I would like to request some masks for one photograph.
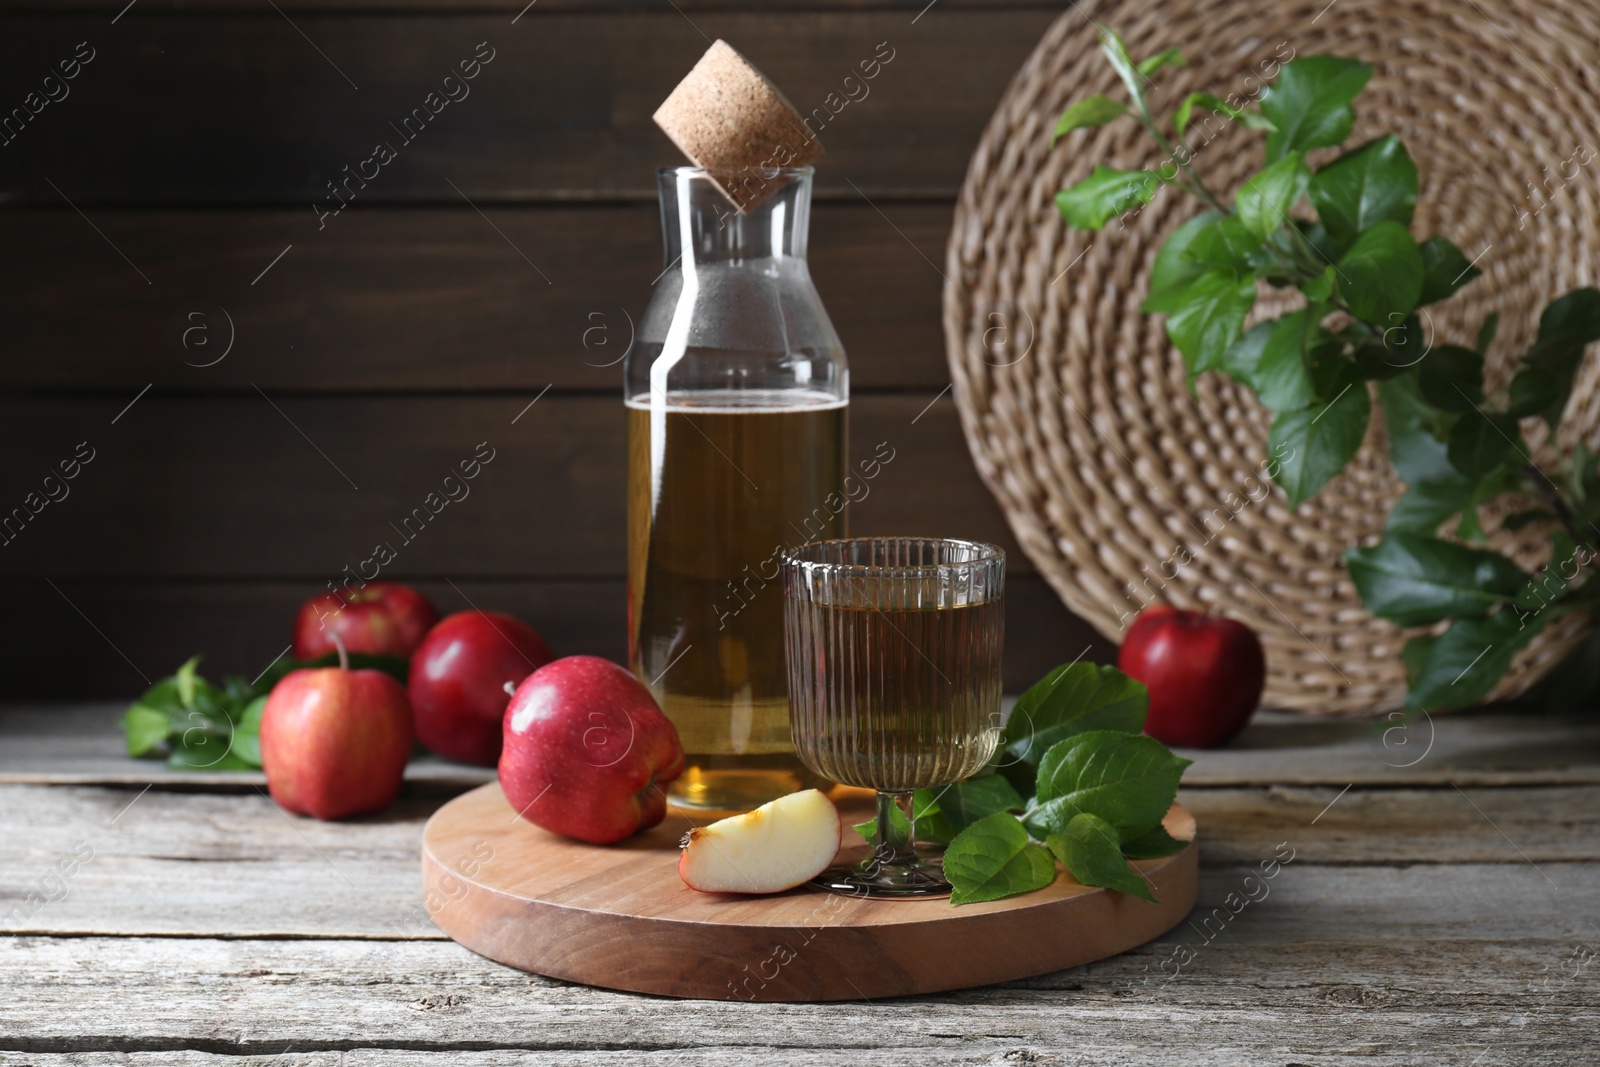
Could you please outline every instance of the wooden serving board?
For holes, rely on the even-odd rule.
[[[872,999],[976,986],[1042,974],[1105,958],[1149,941],[1176,925],[1192,908],[1196,895],[1197,848],[1134,866],[1152,881],[1160,905],[1082,885],[1063,873],[1047,889],[1000,901],[954,907],[946,900],[884,900],[842,896],[809,887],[765,897],[701,893],[685,887],[676,872],[680,838],[697,821],[675,808],[661,826],[616,845],[599,848],[543,831],[517,816],[495,782],[453,799],[434,814],[423,831],[422,860],[425,906],[439,928],[471,951],[514,967],[589,985],[674,997],[779,1001]],[[847,823],[870,818],[870,795],[848,790],[836,796]],[[1194,820],[1176,805],[1165,820],[1172,835],[1193,840]],[[860,841],[847,827],[846,845]]]

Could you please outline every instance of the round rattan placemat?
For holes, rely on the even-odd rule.
[[[1195,89],[1254,96],[1265,72],[1296,54],[1335,53],[1369,61],[1377,71],[1357,103],[1353,144],[1393,131],[1418,161],[1421,186],[1413,233],[1449,236],[1484,273],[1452,301],[1429,309],[1435,338],[1469,345],[1487,311],[1502,313],[1487,375],[1490,388],[1503,386],[1549,298],[1593,281],[1600,229],[1592,117],[1600,112],[1600,10],[1555,0],[1528,0],[1492,13],[1473,0],[1299,0],[1260,5],[1214,0],[1163,3],[1083,0],[1057,19],[1015,77],[979,143],[962,190],[949,247],[944,322],[955,393],[970,451],[1026,553],[1069,608],[1113,640],[1153,597],[1227,614],[1255,627],[1266,646],[1269,671],[1265,704],[1323,714],[1382,714],[1403,705],[1402,631],[1366,613],[1345,573],[1341,551],[1379,539],[1389,507],[1404,489],[1388,462],[1381,418],[1350,468],[1291,516],[1282,492],[1261,480],[1271,417],[1247,390],[1214,373],[1200,377],[1193,392],[1158,317],[1140,313],[1149,268],[1162,239],[1199,206],[1169,189],[1135,217],[1095,234],[1069,231],[1054,209],[1053,194],[1102,162],[1115,167],[1157,166],[1163,157],[1131,120],[1072,134],[1052,147],[1051,130],[1065,106],[1096,91],[1122,98],[1114,74],[1098,51],[1094,21],[1118,28],[1136,57],[1179,46],[1191,65],[1162,73],[1151,104],[1161,114]],[[1230,126],[1196,147],[1195,164],[1214,188],[1228,191],[1261,164],[1259,136]],[[1578,639],[1587,620],[1570,615],[1553,624],[1521,654],[1492,696],[1515,696],[1537,680]],[[1562,447],[1598,437],[1600,402],[1594,359],[1585,363],[1558,437]],[[1547,529],[1492,533],[1491,543],[1534,570],[1549,552]],[[1539,442],[1534,459],[1550,462],[1555,443]]]

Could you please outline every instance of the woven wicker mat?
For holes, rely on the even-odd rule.
[[[1437,341],[1471,344],[1484,313],[1503,315],[1487,373],[1490,388],[1503,386],[1550,297],[1593,281],[1600,244],[1595,115],[1600,114],[1600,9],[1556,0],[1314,0],[1265,4],[1204,0],[1157,4],[1085,0],[1061,15],[1016,76],[980,141],[962,191],[947,257],[944,324],[957,401],[973,458],[1027,554],[1069,608],[1115,641],[1142,604],[1155,597],[1240,618],[1261,633],[1268,659],[1267,705],[1327,714],[1384,714],[1402,704],[1401,630],[1366,613],[1345,574],[1341,551],[1379,539],[1388,508],[1404,489],[1388,463],[1380,418],[1351,468],[1291,516],[1280,491],[1261,482],[1270,418],[1248,391],[1214,373],[1201,377],[1193,393],[1157,318],[1138,311],[1159,241],[1199,207],[1170,189],[1126,224],[1094,234],[1072,232],[1058,219],[1052,195],[1096,164],[1155,167],[1163,159],[1132,121],[1072,134],[1051,148],[1050,131],[1065,106],[1093,92],[1122,93],[1097,44],[1091,20],[1114,25],[1137,57],[1180,46],[1192,65],[1162,74],[1151,106],[1162,114],[1189,92],[1259,93],[1262,70],[1295,54],[1336,53],[1370,61],[1377,72],[1357,103],[1356,143],[1389,131],[1400,135],[1419,164],[1421,186],[1413,233],[1450,236],[1484,273],[1453,301],[1428,310]],[[1216,189],[1229,190],[1261,164],[1259,137],[1231,127],[1196,146],[1196,165]],[[1538,679],[1579,637],[1586,621],[1569,615],[1525,650],[1493,695],[1514,696]],[[1600,412],[1596,362],[1589,359],[1558,437],[1561,447],[1596,438]],[[1491,538],[1530,570],[1545,561],[1548,530],[1529,528]],[[1534,459],[1550,463],[1556,443],[1537,442]]]

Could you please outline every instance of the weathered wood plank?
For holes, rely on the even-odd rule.
[[[132,759],[126,755],[119,721],[129,702],[125,701],[64,704],[12,704],[0,707],[0,783],[111,786],[205,787],[225,791],[252,790],[266,783],[260,771],[169,770],[160,759]],[[407,768],[406,780],[422,789],[452,794],[493,780],[494,770],[450,762],[429,754],[414,756]]]
[[[1586,1047],[1584,1034],[1570,1039],[1510,1033],[1510,1023],[1455,1027],[1429,1019],[1427,1041],[1386,1020],[1381,1029],[1388,1042],[1354,1042],[1331,1026],[1304,1033],[1296,1042],[1258,1048],[1263,1059],[1293,1056],[1292,1063],[1324,1067],[1414,1067],[1420,1062],[1452,1067],[1569,1067]],[[567,1049],[549,1053],[519,1050],[469,1051],[374,1050],[365,1048],[320,1052],[287,1051],[269,1055],[266,1067],[365,1067],[372,1064],[422,1067],[449,1064],[465,1067],[668,1067],[742,1067],[747,1064],[772,1064],[787,1067],[853,1067],[871,1052],[785,1046],[698,1048],[692,1051],[643,1049],[615,1050]],[[923,1047],[915,1050],[915,1063],[929,1067],[1009,1067],[1016,1064],[1055,1067],[1084,1063],[1081,1049],[1092,1049],[1096,1067],[1238,1067],[1245,1052],[1237,1047],[1208,1047],[1211,1031],[1208,1027],[1183,1039],[1134,1040],[1121,1035],[1111,1042],[1087,1031],[1049,1042],[1031,1046],[1006,1041],[1005,1036],[975,1035],[956,1048]],[[221,1054],[164,1051],[159,1053],[0,1054],[0,1067],[85,1067],[157,1065],[179,1067],[236,1067],[237,1059]],[[1509,1034],[1497,1044],[1481,1044],[1487,1026],[1504,1025]],[[1329,1033],[1334,1039],[1321,1048],[1308,1044]],[[299,1050],[305,1045],[289,1041],[284,1047]],[[1264,1028],[1278,1024],[1276,1019],[1263,1019]]]
[[[1600,858],[1600,787],[1487,788],[1463,782],[1464,792],[1452,787],[1351,789],[1346,793],[1335,787],[1274,786],[1264,789],[1185,789],[1182,800],[1204,828],[1204,861],[1209,864],[1247,863],[1270,853],[1278,841],[1305,841],[1305,855],[1317,864],[1517,862],[1553,863]]]
[[[56,590],[37,575],[0,582],[0,602],[20,606],[0,614],[0,646],[12,651],[0,660],[0,691],[8,698],[117,698],[126,703],[196,652],[204,653],[206,675],[254,677],[288,646],[295,608],[317,588],[317,581],[169,583],[92,578],[55,580]],[[425,577],[413,583],[446,613],[474,607],[509,611],[536,626],[558,654],[599,654],[620,662],[625,656],[625,583],[620,579],[579,582],[550,579]],[[1038,576],[1021,574],[1008,578],[1004,681],[1011,691],[1022,691],[1053,667],[1081,655],[1101,662],[1115,657],[1111,646],[1068,612]],[[77,768],[102,781],[101,775],[130,773],[113,741],[100,740],[95,748],[65,754],[66,761],[90,760]],[[148,772],[133,769],[134,779],[142,781]],[[0,730],[7,715],[0,709]]]
[[[1588,713],[1560,716],[1496,714],[1491,712],[1424,716],[1407,723],[1397,714],[1368,720],[1320,719],[1289,715],[1268,715],[1261,721],[1271,728],[1250,730],[1228,746],[1204,753],[1201,763],[1186,774],[1186,782],[1216,786],[1259,784],[1266,781],[1284,785],[1322,784],[1363,786],[1472,784],[1490,786],[1540,782],[1577,784],[1600,782],[1600,724]]]
[[[1441,717],[1436,748],[1416,764],[1391,763],[1399,749],[1385,750],[1373,723],[1358,721],[1315,722],[1300,716],[1263,711],[1231,746],[1214,750],[1183,750],[1194,762],[1183,779],[1189,789],[1272,785],[1278,790],[1260,802],[1290,821],[1317,816],[1347,785],[1354,790],[1349,797],[1381,806],[1385,788],[1430,786],[1582,785],[1600,783],[1600,727],[1588,720],[1480,714]],[[23,783],[235,785],[242,781],[259,784],[260,778],[241,778],[234,772],[168,772],[162,765],[126,759],[115,724],[125,701],[0,705],[0,782]],[[428,760],[411,768],[417,781],[463,789],[482,783],[476,770]],[[1047,647],[1040,635],[1017,634],[1012,649],[1023,656],[1020,667],[1037,666],[1029,681],[1066,656],[1062,647]],[[182,607],[199,622],[222,626],[224,613],[245,597],[237,593],[205,611],[188,601]],[[198,628],[194,642],[156,662],[175,664],[198,647],[209,648],[207,664],[227,664]],[[487,599],[492,591],[462,586],[475,603],[521,611],[519,602]],[[595,646],[557,645],[558,653],[605,650],[621,636],[620,620],[615,635],[604,635]],[[251,674],[261,669],[270,653],[259,659],[240,658],[235,671]],[[1337,824],[1343,819],[1343,800],[1318,821]],[[130,699],[141,682],[122,683]],[[1532,813],[1542,793],[1527,792]],[[285,600],[278,614],[287,619],[291,603]],[[72,645],[80,663],[86,646]],[[455,610],[453,603],[441,596],[443,610]],[[539,614],[523,613],[543,627]]]
[[[111,26],[103,14],[10,17],[0,43],[0,99],[19,102],[84,40],[95,50],[60,103],[46,105],[0,156],[0,196],[59,205],[61,193],[83,208],[109,203],[289,203],[303,209],[303,224],[285,234],[284,243],[329,237],[349,218],[334,218],[319,235],[312,201],[338,207],[327,185],[365,168],[366,184],[349,186],[357,204],[425,199],[440,203],[655,198],[653,168],[682,161],[650,115],[715,37],[727,38],[778,83],[803,113],[822,107],[820,136],[827,148],[821,194],[845,198],[954,197],[976,140],[1010,78],[1054,17],[1052,10],[943,10],[913,23],[907,12],[703,12],[690,19],[666,6],[610,18],[532,10],[514,26],[510,16],[407,14],[384,18],[308,12],[291,22],[263,3],[256,13],[227,17],[139,10]],[[470,82],[443,82],[474,56],[490,59]],[[864,60],[879,62],[875,79],[844,85]],[[425,106],[438,112],[407,131],[402,120]],[[395,157],[380,167],[373,159],[377,144],[389,144]]]
[[[254,392],[231,397],[169,397],[152,391],[111,425],[132,396],[0,400],[0,447],[10,460],[0,499],[20,507],[32,491],[40,513],[18,531],[15,516],[0,564],[2,575],[185,577],[317,578],[314,589],[348,572],[393,576],[611,578],[625,575],[625,423],[622,396],[546,395],[531,407],[539,392],[495,397],[273,397]],[[952,401],[927,395],[864,395],[851,402],[851,465],[881,457],[848,514],[854,534],[920,530],[993,542],[1008,549],[1013,574],[1030,569],[970,460]],[[94,459],[55,491],[65,499],[43,503],[43,477],[84,440]],[[378,544],[388,544],[394,559],[371,563]],[[462,479],[461,463],[474,464],[476,478]]]
[[[440,937],[420,906],[419,846],[422,823],[440,802],[437,782],[416,781],[399,804],[376,817],[332,824],[287,816],[241,774],[225,784],[239,792],[211,793],[75,787],[0,785],[0,932],[66,934],[366,937]],[[1564,885],[1569,869],[1600,858],[1600,835],[1595,834],[1600,787],[1519,789],[1352,790],[1312,823],[1339,790],[1184,790],[1182,799],[1199,818],[1205,908],[1219,904],[1239,870],[1273,857],[1285,842],[1299,865],[1317,865],[1320,879],[1331,865],[1503,863],[1512,882]],[[63,863],[73,870],[63,879],[50,874]]]
[[[15,297],[0,304],[0,329],[12,357],[0,369],[0,387],[136,393],[154,381],[157,393],[266,390],[269,394],[333,391],[621,389],[621,358],[662,268],[659,215],[653,205],[515,206],[491,209],[492,224],[463,203],[457,208],[352,211],[318,235],[306,210],[96,211],[95,221],[155,284],[148,285],[72,210],[16,209],[0,215],[0,229],[13,253],[0,262],[0,289]],[[884,204],[889,220],[860,200],[819,205],[813,215],[811,274],[852,359],[852,383],[859,389],[889,387],[925,390],[929,399],[949,382],[940,323],[941,277],[925,258],[941,262],[953,209],[946,203]],[[224,309],[195,319],[184,317],[200,303]]]
[[[1071,1049],[1160,1062],[1201,1045],[1231,1051],[1235,1062],[1343,1063],[1359,1055],[1395,1057],[1377,1062],[1468,1062],[1486,1049],[1504,1049],[1504,1062],[1559,1062],[1600,1033],[1593,954],[1600,940],[1532,900],[1524,885],[1465,883],[1460,873],[1423,868],[1415,872],[1281,872],[1271,895],[1234,920],[1173,978],[1159,977],[1176,944],[1161,942],[1096,965],[1007,986],[873,1004],[756,1006],[728,1000],[683,1005],[559,983],[500,967],[447,942],[266,941],[193,939],[16,938],[0,956],[0,975],[11,994],[0,1007],[1,1047],[22,1052],[186,1049],[275,1056],[288,1046],[313,1049],[572,1050],[825,1049],[839,1052],[883,1049],[995,1054],[1010,1048]],[[1344,915],[1342,940],[1324,918],[1347,910],[1320,903],[1352,891],[1363,895],[1356,915]],[[1463,927],[1457,903],[1471,899],[1466,910],[1475,918],[1501,906],[1509,921]],[[1403,898],[1374,889],[1379,876],[1404,879]],[[1423,920],[1411,928],[1392,922],[1397,915]],[[1432,908],[1457,923],[1433,922]]]

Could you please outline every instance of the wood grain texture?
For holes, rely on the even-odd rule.
[[[311,203],[388,141],[397,156],[355,193],[357,204],[424,200],[451,204],[549,200],[655,199],[654,168],[680,159],[651,121],[652,112],[715,37],[727,38],[776,82],[804,114],[823,106],[826,156],[818,194],[849,199],[954,198],[977,136],[1013,72],[1054,16],[1049,10],[945,11],[913,23],[904,11],[706,12],[691,20],[667,7],[605,18],[533,10],[514,26],[508,16],[415,14],[383,18],[312,12],[292,21],[263,4],[257,13],[228,17],[142,11],[111,26],[102,15],[12,16],[0,41],[0,99],[20,101],[81,40],[97,50],[60,104],[47,105],[0,157],[0,196],[59,205],[62,193],[82,208],[111,203],[288,203],[303,210],[303,225],[285,241],[319,237]],[[395,129],[473,55],[482,41],[493,60],[408,141]],[[843,104],[844,82],[886,42],[893,57],[852,104]],[[331,237],[348,218],[333,218],[319,236]]]
[[[7,699],[85,697],[120,698],[125,704],[197,652],[206,655],[201,672],[217,678],[231,673],[252,679],[285,650],[296,607],[320,587],[315,576],[280,582],[220,581],[190,582],[51,578],[36,574],[0,581],[0,644],[14,652],[0,659],[0,691]],[[475,580],[449,572],[439,577],[405,571],[403,576],[448,613],[473,607],[508,611],[528,621],[548,639],[557,654],[599,654],[620,662],[626,656],[625,583],[621,578],[580,581],[499,576]],[[1008,691],[1020,692],[1052,668],[1079,656],[1104,662],[1114,659],[1115,649],[1067,612],[1041,580],[1025,574],[1007,578],[1008,633],[1003,678]]]
[[[389,544],[396,559],[379,567],[385,576],[616,578],[625,575],[625,422],[621,396],[576,395],[529,395],[442,397],[273,397],[252,391],[238,396],[173,398],[151,392],[111,426],[131,396],[0,401],[0,445],[14,461],[0,485],[1,499],[20,506],[56,463],[87,439],[95,454],[58,503],[48,504],[0,553],[0,575],[217,578],[321,576],[315,587],[340,576],[342,567],[371,578],[375,545]],[[883,463],[847,512],[853,534],[936,532],[997,543],[1010,553],[1008,571],[1026,575],[1029,567],[971,466],[952,403],[931,393],[917,396],[864,395],[851,402],[851,469],[883,447]],[[462,480],[459,464],[485,458],[474,480]]]
[[[663,267],[659,215],[654,205],[514,205],[478,213],[462,202],[455,207],[350,211],[319,235],[308,210],[95,211],[94,222],[156,284],[148,285],[72,210],[13,209],[0,217],[11,254],[0,261],[0,288],[16,297],[0,304],[0,329],[14,358],[0,365],[0,388],[125,391],[128,398],[153,381],[156,393],[266,390],[271,395],[333,391],[531,391],[572,388],[621,391],[621,359]],[[944,203],[884,203],[883,214],[859,199],[818,205],[812,217],[811,274],[850,356],[853,387],[924,391],[929,399],[950,382],[939,323],[940,273],[932,266],[948,236],[952,209]],[[168,332],[175,320],[182,329],[198,324],[186,350]],[[228,316],[185,317],[198,303],[222,308]],[[233,344],[224,357],[231,319]]]
[[[276,941],[193,939],[17,938],[0,958],[0,973],[12,995],[0,1009],[7,1052],[153,1052],[169,1049],[271,1057],[290,1051],[414,1050],[461,1056],[520,1050],[575,1057],[599,1052],[656,1054],[654,1062],[699,1063],[708,1052],[728,1062],[785,1063],[796,1053],[831,1063],[933,1054],[947,1063],[1051,1063],[1027,1054],[1057,1054],[1070,1064],[1092,1049],[1097,1063],[1450,1064],[1575,1064],[1600,1027],[1593,965],[1569,977],[1564,963],[1597,939],[1551,924],[1531,935],[1520,921],[1508,938],[1493,922],[1460,929],[1433,941],[1391,926],[1345,925],[1347,939],[1308,941],[1285,912],[1269,918],[1266,903],[1203,948],[1191,967],[1167,980],[1149,978],[1175,946],[1162,941],[1094,966],[1009,986],[865,1004],[763,1006],[727,1000],[685,1005],[575,986],[501,967],[448,942]],[[1525,895],[1486,885],[1477,904],[1486,910]],[[1295,902],[1312,908],[1315,895],[1301,892]]]
[[[678,878],[679,839],[702,821],[672,810],[662,824],[610,848],[599,848],[546,832],[523,819],[495,782],[449,801],[428,820],[422,840],[423,895],[431,917],[451,937],[475,952],[511,966],[588,985],[681,998],[775,1002],[862,1000],[939,992],[1034,976],[1099,960],[1144,943],[1174,927],[1194,904],[1199,850],[1192,846],[1171,857],[1134,863],[1160,903],[1084,886],[1065,873],[1044,889],[1012,898],[953,907],[949,900],[889,900],[847,896],[807,887],[765,897],[695,892]],[[846,848],[862,842],[849,826],[870,816],[871,799],[855,794],[841,808]],[[1166,817],[1169,833],[1192,841],[1196,824],[1180,807]]]
[[[1242,1063],[1519,1065],[1583,1063],[1600,1029],[1596,992],[1600,862],[1573,858],[1593,848],[1594,788],[1466,789],[1485,817],[1475,837],[1461,795],[1448,784],[1433,788],[1185,789],[1185,798],[1227,829],[1201,871],[1197,911],[1174,933],[1109,961],[1004,986],[864,1005],[751,1005],[727,1000],[683,1008],[523,974],[471,955],[424,926],[414,850],[429,801],[405,800],[386,817],[334,824],[284,819],[258,795],[149,791],[86,788],[0,786],[0,900],[13,907],[77,841],[93,841],[97,853],[25,927],[7,926],[0,970],[0,1064],[130,1063],[206,1065],[253,1054],[281,1063],[844,1064],[871,1054],[941,1064],[1080,1063],[1218,1065]],[[1448,723],[1485,741],[1498,734],[1522,775],[1541,760],[1553,775],[1570,774],[1582,732],[1563,740],[1553,721],[1459,716]],[[1234,752],[1224,775],[1266,781],[1318,751],[1295,746],[1294,720],[1273,715]],[[1285,844],[1295,852],[1262,892],[1261,863]],[[1259,898],[1227,917],[1241,891]],[[159,930],[180,936],[93,936]]]
[[[859,1062],[863,1052],[787,1045],[781,1050],[753,1047],[698,1048],[688,1055],[678,1050],[621,1050],[567,1049],[551,1053],[504,1049],[472,1052],[362,1049],[316,1052],[288,1051],[269,1056],[270,1067],[362,1067],[373,1064],[425,1067],[446,1063],[472,1067],[660,1067],[742,1067],[747,1064],[780,1064],[786,1067],[848,1067]],[[1485,1031],[1458,1030],[1430,1018],[1426,1046],[1405,1044],[1406,1038],[1417,1042],[1419,1030],[1408,1031],[1389,1019],[1361,1031],[1365,1037],[1377,1038],[1379,1028],[1392,1039],[1375,1048],[1376,1041],[1339,1044],[1343,1034],[1333,1022],[1301,1031],[1299,1040],[1306,1043],[1327,1039],[1309,1052],[1304,1044],[1259,1046],[1261,1056],[1299,1055],[1295,1063],[1371,1067],[1414,1067],[1425,1047],[1428,1063],[1449,1067],[1566,1067],[1583,1047],[1568,1036],[1510,1034],[1498,1045],[1475,1044]],[[1148,1067],[1156,1063],[1180,1067],[1238,1067],[1239,1049],[1200,1047],[1192,1036],[1188,1044],[1159,1040],[1106,1042],[1097,1035],[1074,1032],[1032,1047],[1006,1042],[1005,1035],[971,1037],[958,1048],[920,1047],[913,1052],[918,1067],[1009,1067],[1018,1063],[1044,1067],[1068,1067],[1082,1062],[1076,1049],[1088,1043],[1095,1049],[1094,1064],[1109,1067]],[[200,1052],[0,1054],[0,1067],[84,1067],[162,1065],[181,1067],[234,1067],[233,1056]],[[1540,1026],[1559,1026],[1559,1022],[1541,1015]]]
[[[414,763],[402,801],[381,816],[333,824],[287,817],[274,808],[253,776],[240,774],[225,782],[191,777],[151,789],[0,785],[0,932],[21,935],[442,938],[426,913],[417,858],[422,823],[441,804],[441,792],[484,781],[474,770],[433,765],[466,780],[449,782],[422,776]],[[1531,862],[1561,886],[1568,864],[1600,861],[1600,837],[1594,831],[1600,793],[1596,787],[1468,788],[1467,795],[1482,815],[1452,789],[1353,790],[1313,823],[1341,789],[1294,790],[1287,804],[1280,789],[1183,789],[1182,802],[1200,814],[1209,834],[1202,852],[1201,902],[1215,908],[1244,875],[1288,840],[1299,864],[1321,868],[1380,866],[1397,862],[1452,869],[1463,863],[1504,866],[1543,885]],[[80,842],[94,852],[45,906],[12,912]],[[1394,922],[1410,921],[1405,907]]]
[[[1519,827],[1515,838],[1544,858],[1600,858],[1583,851],[1591,840],[1582,831],[1591,824],[1581,787],[1600,785],[1600,725],[1584,719],[1460,713],[1440,720],[1434,746],[1418,762],[1398,762],[1395,749],[1384,749],[1376,724],[1356,720],[1313,724],[1296,715],[1263,711],[1228,748],[1180,751],[1194,762],[1184,774],[1184,788],[1208,791],[1185,803],[1231,825],[1224,841],[1285,821],[1351,831],[1355,862],[1380,862],[1386,821],[1377,817],[1367,826],[1365,804],[1375,805],[1418,841],[1410,850],[1394,847],[1424,863],[1444,859],[1478,859],[1481,855],[1438,850],[1442,842],[1460,840],[1443,834],[1428,788],[1487,790],[1513,807],[1493,817]],[[224,788],[260,781],[234,772],[173,772],[158,762],[127,759],[116,722],[128,700],[99,703],[0,703],[0,783],[209,785]],[[415,781],[464,790],[489,780],[481,769],[422,759],[411,766]],[[1207,808],[1206,794],[1229,797],[1222,809]],[[1450,826],[1459,825],[1464,805],[1457,805]],[[1426,736],[1413,736],[1413,746],[1426,744]],[[1047,650],[1030,645],[1038,657]]]

